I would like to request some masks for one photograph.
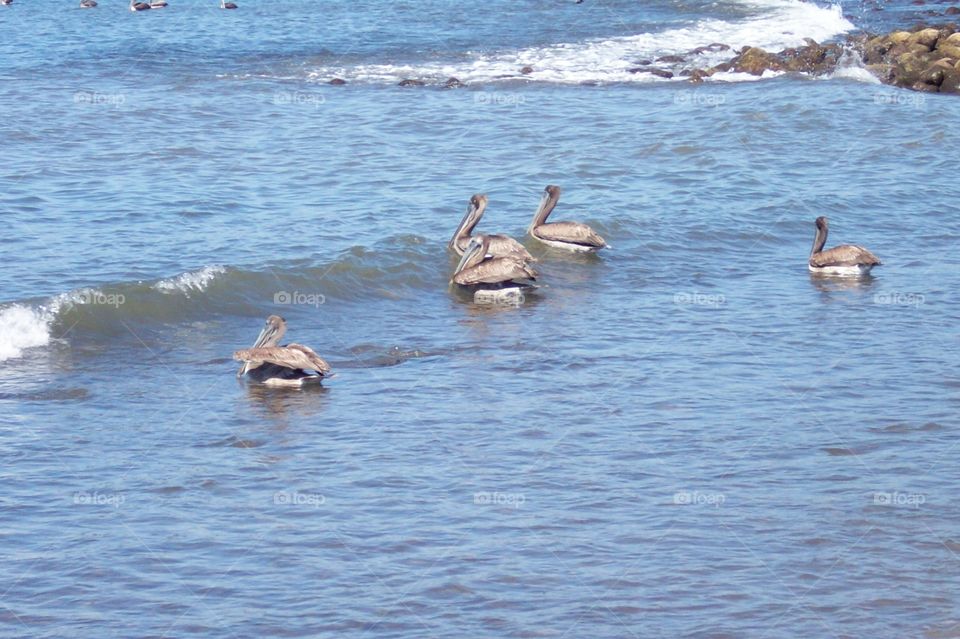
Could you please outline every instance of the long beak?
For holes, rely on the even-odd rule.
[[[546,208],[550,197],[550,193],[544,189],[540,202],[529,227],[527,232],[531,232],[533,228],[537,225],[541,215]]]
[[[454,276],[461,272],[464,267],[468,262],[482,247],[480,243],[473,239],[466,249],[453,273]],[[451,276],[451,283],[453,283],[453,279]]]
[[[475,200],[476,196],[473,196],[468,203],[467,211],[459,224],[453,236],[448,244],[448,247],[458,253],[457,246],[457,240],[466,229],[475,225],[475,221],[479,215],[479,206]]]
[[[254,344],[251,349],[262,348],[271,338],[275,333],[274,327],[267,325],[260,332]],[[237,374],[238,377],[241,377],[247,373],[254,365],[250,362],[244,362]]]

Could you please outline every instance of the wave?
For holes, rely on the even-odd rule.
[[[680,70],[693,67],[706,68],[730,59],[736,50],[749,45],[775,51],[802,45],[806,37],[822,42],[855,29],[854,25],[846,19],[839,5],[824,7],[800,0],[743,0],[737,4],[751,11],[751,15],[737,20],[705,19],[686,27],[630,36],[576,43],[564,43],[489,54],[468,53],[465,60],[422,64],[363,64],[350,67],[323,66],[308,72],[308,78],[320,82],[337,76],[354,81],[374,83],[394,83],[407,77],[429,82],[441,82],[453,76],[466,83],[488,83],[511,79],[557,83],[575,83],[649,82],[666,81],[662,77],[646,72],[632,72],[641,60],[655,60],[667,56],[684,55],[682,66],[663,64],[661,68]],[[727,45],[730,49],[692,52],[715,43]],[[523,67],[531,67],[532,73],[520,74]],[[726,81],[739,79],[727,75]]]
[[[368,300],[372,298],[389,299],[418,295],[425,290],[441,290],[445,287],[451,263],[442,246],[428,243],[418,236],[399,236],[387,240],[376,248],[354,247],[330,263],[309,265],[296,262],[280,263],[257,269],[243,269],[214,264],[151,282],[123,282],[91,288],[81,288],[44,299],[18,300],[0,306],[0,362],[21,357],[31,348],[47,346],[61,335],[83,332],[114,335],[130,326],[154,323],[173,323],[227,314],[246,316],[277,312],[290,305],[320,305],[331,299],[347,302]]]

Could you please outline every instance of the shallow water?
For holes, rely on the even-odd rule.
[[[16,37],[1,45],[4,150],[0,204],[7,227],[0,287],[0,453],[3,462],[0,636],[591,636],[955,636],[960,628],[957,585],[957,339],[960,227],[953,176],[960,102],[844,79],[781,78],[737,83],[606,82],[545,53],[541,77],[474,82],[464,89],[410,88],[366,73],[372,65],[409,64],[429,80],[442,63],[462,72],[482,55],[519,60],[534,48],[688,28],[703,20],[728,21],[731,31],[785,9],[834,23],[834,13],[790,2],[720,3],[704,13],[689,3],[655,3],[650,7],[503,3],[469,15],[452,3],[367,5],[317,21],[270,2],[222,15],[209,4],[181,2],[166,14],[135,16],[107,1],[94,13],[22,1],[0,16]],[[540,259],[543,286],[518,308],[478,308],[446,288],[453,262],[444,248],[472,193],[488,193],[491,203],[481,228],[521,236],[547,183],[565,189],[555,217],[587,221],[615,247],[599,256],[567,256],[526,244]],[[250,345],[270,312],[287,318],[290,340],[314,346],[339,373],[323,387],[290,392],[238,382],[232,350]],[[873,278],[857,281],[812,279],[804,264],[818,214],[831,217],[831,243],[863,243],[885,260]],[[883,24],[883,17],[845,5],[855,27]],[[503,21],[494,13],[520,10],[553,20]],[[322,83],[335,68],[351,79],[343,88]]]

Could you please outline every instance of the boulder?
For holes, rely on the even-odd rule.
[[[908,43],[921,45],[927,49],[928,51],[933,49],[941,35],[939,30],[934,28],[926,28],[912,34],[908,39]]]
[[[408,87],[415,86],[419,87],[421,86],[425,86],[425,82],[420,80],[414,79],[405,79],[398,83],[398,86],[403,87]]]
[[[347,84],[348,83],[344,80],[340,78],[334,78],[329,81],[329,85],[340,86]]]
[[[745,47],[737,57],[732,60],[732,69],[737,72],[746,73],[759,76],[768,70],[777,71],[783,70],[783,65],[777,55],[768,52],[759,47]]]
[[[932,54],[929,52],[921,54],[915,53],[906,53],[899,56],[894,63],[892,73],[892,83],[901,87],[912,87],[921,81],[920,76],[934,61]]]
[[[458,78],[454,77],[450,77],[444,84],[444,88],[459,88],[465,86],[463,82],[461,82]]]

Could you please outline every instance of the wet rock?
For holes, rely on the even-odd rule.
[[[708,78],[713,75],[713,71],[711,70],[696,69],[689,73],[689,81],[693,83],[700,83],[704,82],[706,78]]]
[[[946,14],[944,15],[960,15],[960,7],[955,6],[951,6],[946,9],[944,13]]]
[[[526,75],[532,74],[534,70],[532,66],[525,66],[521,68],[520,73]]]
[[[674,78],[674,73],[670,71],[662,69],[656,68],[649,68],[644,70],[655,76],[666,79]]]
[[[329,81],[329,85],[340,86],[347,84],[348,83],[344,80],[340,78],[334,78]]]
[[[726,51],[731,48],[729,45],[721,43],[711,43],[713,44],[698,47],[694,49],[689,53],[692,55],[699,55],[703,53],[710,52],[717,52]]]
[[[444,84],[444,88],[460,88],[466,85],[455,77],[450,77]]]
[[[656,59],[656,62],[663,63],[681,63],[685,61],[685,57],[680,55],[666,55]]]
[[[640,66],[648,66],[652,64],[652,60],[645,59],[643,60],[637,61],[636,64]]]
[[[745,47],[740,53],[731,63],[733,71],[759,76],[768,70],[775,71],[783,70],[783,65],[776,54],[770,53],[761,48],[755,47]]]
[[[425,82],[420,80],[414,79],[405,79],[399,82],[398,86],[403,87],[410,87],[417,86],[415,87],[425,86]]]
[[[917,44],[925,47],[928,52],[933,49],[941,35],[939,29],[927,28],[914,33],[908,38],[907,42],[911,44]]]

